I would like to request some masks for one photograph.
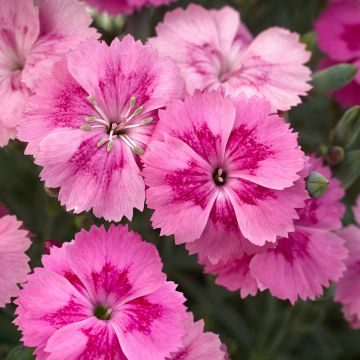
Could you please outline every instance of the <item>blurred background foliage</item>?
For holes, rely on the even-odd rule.
[[[333,288],[327,289],[323,297],[313,302],[298,301],[295,306],[274,298],[267,292],[241,300],[238,292],[232,293],[214,284],[213,276],[204,276],[194,256],[189,256],[182,246],[175,246],[172,238],[159,238],[159,231],[151,229],[150,220],[151,212],[147,210],[143,213],[136,212],[133,221],[129,226],[158,247],[164,263],[164,269],[170,279],[178,283],[188,300],[187,304],[197,319],[203,318],[206,323],[206,329],[218,333],[227,346],[233,360],[360,360],[360,331],[351,330],[342,317],[340,306],[332,301]],[[56,198],[50,196],[39,179],[39,168],[32,163],[32,158],[23,155],[24,145],[14,140],[5,148],[0,150],[0,200],[10,211],[23,221],[32,234],[33,244],[29,252],[32,267],[40,266],[45,241],[50,239],[61,242],[70,241],[76,232],[93,224],[106,223],[88,214],[74,215],[67,213],[59,204]],[[300,33],[313,51],[311,66],[315,71],[317,60],[322,56],[316,48],[315,37],[312,33],[313,23],[326,4],[324,0],[213,0],[197,2],[207,7],[232,6],[240,11],[242,19],[254,35],[271,26],[281,26]],[[307,152],[327,150],[330,132],[345,112],[331,99],[314,91],[302,104],[285,115],[299,133],[301,144]],[[143,10],[128,19],[121,16],[114,18],[94,14],[94,24],[103,34],[103,39],[109,42],[117,35],[130,31],[140,38],[146,38],[147,34],[154,35],[154,25],[164,16],[166,8]],[[32,350],[22,348],[19,341],[20,335],[12,324],[14,307],[10,306],[0,310],[0,359],[17,360],[33,359]],[[352,174],[344,201],[349,206],[353,204],[360,189],[360,183],[357,179],[360,157],[356,152],[348,161]],[[170,8],[187,5],[190,1],[182,1],[171,4]],[[347,224],[353,220],[349,210],[344,220]],[[338,165],[334,167],[341,177],[342,168]]]

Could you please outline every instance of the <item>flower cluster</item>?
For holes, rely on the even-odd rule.
[[[282,114],[300,103],[310,90],[311,70],[305,65],[311,56],[296,33],[277,27],[270,28],[253,37],[232,7],[210,10],[194,4],[168,12],[156,29],[156,35],[145,44],[127,35],[108,44],[99,40],[84,3],[77,0],[0,0],[0,102],[3,110],[0,115],[0,147],[15,137],[27,143],[25,151],[42,168],[40,176],[46,187],[58,189],[58,199],[67,211],[77,214],[91,211],[95,217],[110,221],[132,220],[134,209],[143,211],[145,204],[152,210],[152,226],[160,230],[160,235],[173,236],[176,244],[184,244],[190,254],[196,254],[205,271],[216,276],[216,282],[232,291],[239,290],[242,298],[268,289],[273,296],[295,303],[299,299],[316,299],[333,280],[338,281],[335,299],[343,304],[345,316],[354,327],[360,327],[360,301],[358,279],[360,272],[360,230],[354,224],[342,229],[344,190],[320,157],[306,155],[300,146],[298,136]],[[214,333],[204,332],[204,321],[196,322],[184,305],[185,298],[162,271],[162,262],[156,248],[123,225],[93,226],[76,234],[73,241],[61,245],[47,240],[47,254],[42,257],[43,267],[36,268],[18,292],[17,284],[23,284],[29,269],[25,252],[31,243],[19,220],[0,209],[0,264],[3,270],[0,307],[18,294],[15,325],[22,331],[24,345],[35,348],[36,359],[45,360],[227,360],[227,348]],[[320,47],[335,61],[349,61],[360,67],[359,18],[360,2],[352,0],[331,3],[316,24]],[[167,4],[170,0],[149,0],[105,1],[87,0],[88,4],[111,14],[130,14],[145,6]],[[306,179],[314,171],[330,181],[326,194],[319,198],[310,197]],[[360,79],[358,75],[354,83],[336,95],[345,104],[358,103]],[[360,223],[360,199],[354,213]],[[351,99],[344,94],[355,89],[357,93]]]

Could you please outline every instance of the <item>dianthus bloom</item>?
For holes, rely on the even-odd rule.
[[[152,140],[143,159],[145,166],[144,171],[145,181],[149,188],[147,192],[147,205],[155,210],[151,220],[155,228],[161,228],[161,235],[175,234],[176,243],[187,243],[193,252],[202,252],[214,262],[227,259],[231,254],[243,252],[243,243],[245,238],[255,245],[264,245],[266,241],[274,243],[278,236],[285,236],[294,229],[293,219],[297,218],[296,208],[301,208],[307,196],[303,180],[300,175],[305,163],[305,157],[297,142],[297,134],[292,132],[284,121],[276,115],[270,115],[270,104],[262,98],[239,96],[233,104],[229,97],[225,98],[218,92],[201,93],[197,90],[193,96],[187,95],[184,101],[178,100],[168,105],[167,109],[160,112],[160,119]]]
[[[91,22],[91,16],[86,13],[84,4],[76,0],[39,0],[34,5],[34,0],[0,0],[0,106],[2,110],[0,116],[0,146],[6,145],[8,141],[16,136],[16,127],[23,119],[23,113],[30,94],[40,77],[49,71],[56,60],[65,53],[87,38],[97,36],[95,29],[88,28]]]
[[[128,231],[126,226],[111,226],[108,232],[102,227],[93,226],[89,232],[83,230],[76,235],[73,242],[65,244],[62,248],[52,247],[50,255],[43,256],[44,268],[37,268],[28,278],[28,282],[19,293],[16,323],[23,334],[23,341],[26,346],[36,347],[36,353],[40,359],[95,360],[101,359],[106,360],[155,360],[164,359],[181,347],[185,329],[184,322],[187,317],[183,295],[175,290],[177,286],[171,282],[166,282],[166,276],[161,270],[163,264],[154,245],[144,242],[137,233]]]
[[[224,360],[228,359],[226,349],[216,334],[209,332],[204,332],[204,321],[202,320],[195,322],[192,314],[188,314],[188,318],[186,321],[186,329],[187,333],[183,339],[183,347],[177,352],[172,354],[167,360]]]
[[[299,298],[304,300],[308,298],[313,299],[323,292],[323,287],[328,287],[331,281],[335,281],[339,279],[345,269],[344,260],[347,254],[343,240],[332,231],[341,229],[341,219],[344,213],[344,206],[340,201],[344,194],[339,181],[331,176],[330,168],[323,166],[321,159],[311,157],[310,169],[316,171],[331,180],[326,194],[316,199],[308,199],[304,208],[298,210],[300,219],[296,221],[295,232],[289,234],[288,238],[281,238],[271,247],[254,248],[247,252],[240,258],[234,258],[227,262],[221,262],[214,265],[209,263],[206,259],[202,259],[207,272],[218,274],[217,283],[222,285],[233,291],[240,289],[241,298],[256,294],[258,290],[270,289],[271,294],[281,299],[289,299],[293,304]]]
[[[360,196],[358,196],[356,203],[353,209],[354,217],[358,225],[359,224],[360,226]]]
[[[31,243],[28,232],[22,228],[22,223],[13,216],[7,215],[7,211],[0,204],[0,267],[1,271],[0,284],[1,288],[0,295],[0,307],[4,307],[9,302],[11,297],[16,297],[18,290],[17,284],[25,281],[26,277],[30,270],[28,263],[29,259],[25,253],[25,251],[29,248]]]
[[[206,90],[220,90],[226,95],[235,97],[244,91],[249,97],[255,95],[265,97],[271,104],[273,110],[287,110],[301,102],[300,95],[305,95],[310,88],[309,82],[311,71],[303,65],[310,59],[310,53],[305,50],[305,45],[300,43],[298,34],[292,33],[285,29],[274,27],[263,32],[253,39],[246,27],[240,22],[239,15],[234,9],[227,7],[220,10],[208,10],[196,5],[191,4],[186,10],[179,8],[166,14],[164,21],[156,27],[157,37],[150,39],[150,43],[159,50],[161,55],[170,56],[178,65],[186,84],[187,91],[193,93],[195,89]]]
[[[145,185],[139,168],[140,160],[157,120],[157,110],[182,94],[183,84],[176,67],[170,59],[159,59],[157,53],[150,47],[135,41],[130,35],[121,41],[117,39],[109,46],[94,40],[89,40],[81,44],[77,50],[69,54],[53,67],[52,74],[39,84],[36,95],[31,98],[27,114],[27,120],[19,127],[19,139],[29,142],[25,153],[34,155],[36,163],[44,167],[40,175],[48,188],[60,188],[59,199],[66,207],[68,211],[72,210],[76,213],[93,209],[94,215],[109,220],[119,221],[124,216],[132,218],[133,208],[143,209],[145,197]]]
[[[321,50],[331,58],[326,60],[320,66],[325,67],[345,62],[354,64],[360,70],[360,42],[359,38],[360,26],[360,1],[356,0],[345,0],[341,1],[332,2],[321,15],[314,25],[318,35],[318,43]],[[337,100],[345,106],[360,105],[360,71],[358,71],[356,77],[350,84],[335,92],[334,94]]]
[[[119,13],[123,13],[127,15],[131,15],[135,11],[137,11],[146,6],[153,6],[157,7],[163,5],[167,5],[175,0],[85,0],[89,5],[95,7],[98,11],[105,12],[111,15],[118,15]]]
[[[338,233],[346,242],[346,246],[349,252],[349,256],[346,260],[346,265],[347,269],[342,278],[338,281],[334,299],[342,304],[345,317],[353,328],[360,329],[360,280],[359,282],[360,274],[360,229],[354,225],[349,225],[349,226],[339,231]]]

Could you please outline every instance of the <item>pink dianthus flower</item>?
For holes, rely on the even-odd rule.
[[[297,142],[297,134],[292,132],[287,124],[278,115],[270,115],[270,104],[262,98],[240,96],[233,103],[229,97],[225,98],[218,92],[201,93],[197,90],[193,96],[187,95],[184,100],[173,101],[166,109],[160,112],[160,120],[144,157],[144,173],[147,189],[147,204],[154,212],[152,219],[153,226],[161,229],[161,235],[175,234],[176,243],[186,243],[192,252],[204,251],[211,262],[226,260],[231,254],[243,254],[243,245],[246,241],[250,247],[276,241],[277,236],[285,236],[294,229],[293,220],[298,217],[296,209],[304,206],[304,201],[308,196],[300,172],[304,169],[305,157]]]
[[[86,13],[84,4],[76,0],[37,0],[35,5],[33,0],[0,0],[0,105],[2,109],[0,117],[0,146],[6,145],[8,141],[16,136],[16,127],[23,119],[23,113],[30,95],[39,79],[50,70],[55,61],[62,55],[87,38],[97,36],[95,29],[89,28],[91,21],[90,15]]]
[[[89,5],[95,7],[98,11],[102,12],[106,12],[111,15],[118,15],[119,13],[123,13],[127,15],[131,15],[134,12],[139,10],[143,7],[148,6],[153,6],[157,7],[163,5],[167,5],[175,0],[85,0]]]
[[[136,233],[129,231],[126,226],[111,226],[108,232],[102,227],[93,226],[88,232],[83,230],[75,236],[75,240],[62,246],[62,248],[52,247],[50,255],[43,256],[44,268],[37,268],[28,278],[28,282],[19,293],[16,323],[23,334],[22,340],[26,346],[36,347],[36,353],[39,359],[96,360],[131,360],[155,360],[164,359],[182,346],[182,337],[186,334],[184,323],[187,317],[183,295],[175,290],[177,286],[171,282],[166,282],[166,276],[161,270],[163,264],[154,245],[144,242]]]
[[[157,120],[157,110],[165,106],[169,101],[182,95],[183,83],[179,76],[178,70],[171,60],[158,58],[157,52],[148,45],[144,45],[128,36],[121,41],[117,39],[109,46],[94,40],[83,42],[76,51],[70,53],[53,67],[52,74],[46,77],[39,85],[36,94],[31,99],[27,113],[27,120],[19,128],[19,138],[29,143],[25,153],[34,155],[36,163],[43,166],[41,177],[49,188],[60,188],[59,199],[66,209],[78,213],[92,209],[95,216],[119,222],[123,216],[132,218],[133,208],[143,209],[145,198],[145,185],[139,168],[140,160]]]
[[[261,33],[254,39],[239,18],[239,14],[233,9],[229,7],[225,7],[219,10],[208,10],[198,5],[190,4],[186,10],[179,8],[167,13],[163,22],[156,27],[157,37],[150,39],[150,43],[159,50],[161,55],[169,56],[178,64],[185,82],[187,91],[193,93],[195,89],[206,90],[219,90],[225,94],[235,97],[244,91],[249,97],[256,95],[265,97],[272,104],[272,110],[287,110],[301,102],[300,95],[305,95],[311,87],[308,83],[311,73],[309,68],[303,65],[310,59],[310,53],[305,50],[305,45],[299,42],[299,35],[282,28],[273,27]]]
[[[26,277],[30,270],[28,263],[29,259],[25,252],[30,246],[31,242],[29,236],[28,231],[24,230],[22,222],[18,221],[15,216],[8,215],[4,207],[0,206],[0,267],[1,271],[0,284],[1,288],[0,295],[0,307],[4,307],[9,302],[11,297],[16,297],[18,290],[17,284],[25,281]]]
[[[360,1],[356,0],[344,0],[330,3],[315,23],[315,30],[317,31],[319,48],[331,59],[326,59],[321,63],[320,67],[326,67],[340,63],[351,63],[356,66],[359,70],[354,80],[349,84],[334,92],[335,98],[344,106],[360,105],[360,42],[359,38],[360,28]]]
[[[186,334],[183,338],[183,345],[181,349],[175,353],[171,354],[168,360],[224,360],[228,359],[226,347],[221,342],[218,336],[211,332],[204,332],[204,321],[202,320],[194,322],[193,316],[190,312],[186,321]]]
[[[288,238],[279,238],[273,246],[262,247],[248,251],[240,258],[233,258],[229,261],[212,264],[206,259],[199,260],[206,265],[206,272],[217,274],[216,282],[232,291],[240,289],[241,298],[251,295],[256,295],[258,289],[262,290],[269,289],[272,295],[282,299],[288,299],[293,303],[299,298],[304,299],[313,299],[323,293],[323,287],[328,287],[331,281],[338,281],[345,269],[344,260],[347,254],[343,239],[333,232],[341,228],[341,219],[344,213],[345,207],[340,201],[345,194],[338,179],[332,178],[330,169],[322,164],[321,160],[312,156],[310,162],[310,169],[318,172],[330,180],[329,188],[326,194],[319,198],[308,199],[304,208],[298,210],[300,219],[295,222],[295,232],[290,233]]]
[[[345,228],[338,231],[338,233],[346,242],[346,246],[349,252],[349,256],[346,260],[346,266],[347,268],[342,278],[338,281],[334,299],[342,304],[345,317],[353,328],[360,329],[360,284],[359,280],[360,276],[360,228],[354,225],[350,225]]]

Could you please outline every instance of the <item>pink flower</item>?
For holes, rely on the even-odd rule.
[[[163,5],[167,5],[175,0],[84,0],[91,6],[97,7],[98,11],[106,12],[111,15],[118,15],[119,13],[123,13],[129,15],[145,6],[153,6],[157,7]]]
[[[221,342],[217,334],[209,332],[204,332],[204,321],[202,320],[194,322],[193,316],[190,312],[186,321],[186,329],[187,333],[183,339],[183,347],[177,352],[172,354],[168,360],[227,360],[227,352],[226,348]]]
[[[234,103],[217,92],[201,93],[197,90],[193,96],[187,95],[184,101],[178,100],[171,103],[166,110],[160,111],[160,120],[155,131],[154,136],[143,159],[145,166],[144,171],[145,181],[149,188],[147,192],[147,205],[155,210],[152,219],[153,226],[161,229],[161,235],[175,234],[176,243],[186,243],[191,252],[200,252],[212,262],[224,261],[232,254],[242,254],[244,243],[250,247],[276,241],[277,236],[285,236],[294,229],[293,221],[297,216],[296,208],[301,208],[307,196],[304,183],[299,174],[304,166],[305,158],[297,142],[297,134],[292,132],[284,121],[276,115],[270,115],[270,104],[262,98],[239,96]]]
[[[233,258],[229,261],[213,265],[205,259],[199,259],[206,267],[206,272],[218,274],[216,282],[232,291],[240,289],[241,298],[251,295],[256,295],[258,289],[262,290],[269,289],[272,295],[282,299],[288,299],[293,303],[299,298],[304,299],[313,299],[323,293],[323,287],[328,287],[331,281],[337,281],[341,276],[345,268],[344,261],[347,254],[343,240],[332,231],[341,229],[341,219],[345,210],[344,206],[340,201],[344,194],[339,181],[331,177],[330,168],[323,166],[321,159],[311,157],[311,169],[318,172],[331,180],[327,193],[320,198],[307,200],[304,208],[298,210],[300,218],[296,223],[295,232],[289,234],[289,238],[280,238],[275,245],[246,251],[241,258]]]
[[[356,0],[345,0],[341,1],[335,1],[330,4],[315,23],[315,29],[318,35],[318,43],[321,50],[330,57],[321,63],[320,67],[326,67],[344,62],[351,63],[360,69],[360,44],[359,40],[360,22],[360,1]],[[335,98],[344,106],[351,106],[360,104],[360,70],[352,82],[334,93]]]
[[[43,167],[41,176],[47,187],[54,188],[60,187],[59,200],[67,209],[79,213],[93,208],[94,215],[109,220],[120,221],[123,216],[132,218],[133,208],[143,209],[145,197],[145,185],[139,168],[140,160],[139,155],[143,154],[157,120],[157,110],[165,106],[171,99],[179,97],[182,93],[182,81],[179,77],[177,67],[168,59],[159,59],[156,52],[150,47],[135,41],[130,35],[121,41],[115,40],[110,47],[95,40],[87,40],[80,47],[54,66],[52,74],[44,79],[38,87],[36,95],[31,98],[26,121],[19,127],[19,139],[29,142],[25,153],[35,155],[35,162]]]
[[[19,293],[16,323],[23,334],[23,341],[26,346],[37,347],[36,352],[40,359],[65,359],[70,360],[81,359],[92,360],[105,359],[157,360],[163,359],[182,346],[182,338],[185,334],[184,322],[187,315],[183,303],[185,299],[181,293],[175,291],[176,285],[171,282],[166,282],[166,275],[161,272],[162,262],[154,245],[145,242],[135,233],[127,230],[127,226],[111,226],[108,232],[102,227],[92,226],[89,232],[83,230],[75,236],[75,240],[60,248],[52,247],[50,255],[43,256],[44,268],[37,268],[28,278],[28,282]]]
[[[55,61],[62,55],[79,44],[84,39],[97,36],[95,29],[88,28],[92,20],[85,10],[85,6],[76,0],[38,0],[34,6],[34,0],[14,0],[8,1],[2,0],[0,8],[0,105],[2,109],[0,117],[0,146],[6,145],[8,141],[16,136],[15,128],[23,119],[23,114],[28,98],[39,79],[50,70]]]
[[[287,110],[301,102],[300,95],[305,95],[311,87],[308,83],[311,71],[303,65],[310,59],[310,53],[305,50],[305,46],[299,42],[299,35],[277,27],[271,28],[263,32],[253,39],[246,27],[240,22],[239,15],[235,10],[229,7],[225,7],[219,10],[207,10],[198,5],[190,4],[186,10],[179,8],[166,14],[164,21],[156,27],[157,37],[150,39],[150,43],[163,55],[169,56],[178,64],[186,84],[187,91],[193,93],[195,89],[206,90],[220,90],[226,95],[235,97],[244,91],[249,97],[255,95],[265,97],[271,104],[273,110]]]
[[[346,265],[347,269],[342,278],[338,281],[334,299],[342,304],[345,317],[353,328],[360,329],[360,284],[359,280],[360,274],[360,229],[354,225],[350,225],[345,228],[337,232],[346,242],[346,246],[349,252],[349,256],[346,261]]]
[[[1,288],[0,295],[0,307],[4,307],[9,302],[11,297],[16,297],[18,290],[17,284],[25,281],[26,276],[30,270],[28,263],[29,259],[25,253],[25,251],[29,248],[31,243],[28,232],[21,227],[24,225],[13,216],[7,215],[1,205],[0,226],[0,257],[1,279],[0,284]]]

